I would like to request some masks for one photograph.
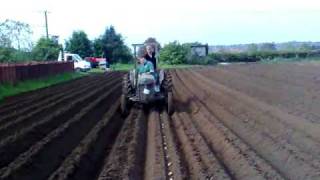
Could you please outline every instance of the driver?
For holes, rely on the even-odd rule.
[[[157,65],[155,54],[155,50],[153,46],[149,44],[149,45],[146,46],[146,52],[147,52],[144,57],[145,57],[146,60],[152,62],[153,65],[155,70],[157,69]]]
[[[151,62],[146,60],[143,56],[138,56],[139,64],[138,68],[138,72],[139,74],[148,73],[154,74],[155,70],[154,72],[154,67],[152,63]]]
[[[157,80],[157,73],[155,73],[154,67],[152,63],[152,62],[146,60],[144,56],[142,55],[143,56],[138,55],[138,59],[140,64],[139,65],[137,70],[138,72],[138,74],[148,73],[152,75],[153,75],[154,79]],[[160,88],[158,84],[159,83],[156,83],[154,88],[156,92],[160,92]]]

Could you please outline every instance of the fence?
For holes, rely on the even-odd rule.
[[[74,66],[73,62],[42,62],[40,63],[32,63],[16,64],[0,63],[0,83],[8,82],[11,83],[17,83],[15,82],[31,79],[35,79],[52,75],[68,72],[73,72],[74,68]]]

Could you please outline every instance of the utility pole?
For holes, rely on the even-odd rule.
[[[45,23],[46,31],[46,35],[47,39],[49,39],[48,26],[47,13],[48,13],[46,9],[44,12],[45,16]]]

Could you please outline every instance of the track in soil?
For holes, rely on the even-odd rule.
[[[116,72],[88,77],[12,98],[0,106],[0,179],[25,179],[35,180],[49,179],[54,180],[73,179],[82,180],[97,179],[101,180],[108,179],[320,179],[320,133],[317,102],[309,102],[312,98],[319,99],[320,87],[314,79],[319,73],[313,66],[289,65],[293,67],[262,65],[235,66],[214,68],[199,68],[179,70],[170,70],[173,83],[175,113],[170,117],[164,107],[141,108],[137,105],[132,107],[126,118],[119,113],[122,73]],[[284,72],[292,75],[283,76]],[[300,98],[294,99],[298,94]],[[271,69],[274,74],[270,74]]]

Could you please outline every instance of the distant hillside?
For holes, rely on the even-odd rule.
[[[320,50],[320,42],[303,42],[291,41],[293,42],[277,43],[268,43],[248,44],[227,45],[221,45],[209,46],[209,53],[220,52],[242,52],[253,51],[274,50],[292,51],[303,50]]]

